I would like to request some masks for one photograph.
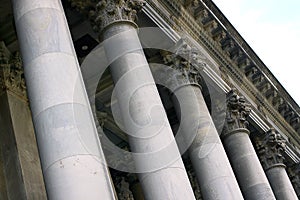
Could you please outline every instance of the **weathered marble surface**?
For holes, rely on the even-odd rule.
[[[135,162],[137,167],[137,171],[143,172],[138,176],[146,199],[161,200],[170,199],[174,200],[191,199],[195,199],[189,180],[180,155],[170,126],[148,64],[139,41],[135,27],[126,23],[119,23],[111,26],[103,33],[104,47],[107,57],[111,64],[110,69],[115,85],[115,92],[120,110],[121,115],[124,122],[125,132],[129,134],[129,141],[132,152],[142,153],[145,156],[136,157]]]
[[[60,0],[47,0],[42,2],[37,0],[14,0],[13,5],[16,27],[24,65],[25,76],[32,113],[46,186],[47,192],[49,199],[115,199],[104,157],[101,149],[99,140],[82,79],[73,44]]]

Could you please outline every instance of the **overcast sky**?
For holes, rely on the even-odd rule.
[[[228,19],[266,65],[300,106],[300,61],[300,52],[298,48],[300,47],[300,0],[217,0],[213,0],[213,1]]]

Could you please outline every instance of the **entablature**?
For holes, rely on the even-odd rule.
[[[286,91],[258,57],[212,2],[208,0],[204,1],[192,1],[188,0],[184,1],[173,1],[169,0],[159,1],[148,0],[147,2],[163,19],[167,21],[172,28],[179,33],[184,33],[190,35],[195,41],[204,46],[214,60],[218,63],[220,71],[223,72],[221,76],[228,86],[240,86],[238,90],[243,90],[250,101],[255,102],[254,106],[256,111],[263,117],[265,121],[271,128],[274,123],[280,132],[287,137],[292,146],[299,150],[300,146],[300,134],[299,108]],[[271,120],[273,124],[269,124]]]

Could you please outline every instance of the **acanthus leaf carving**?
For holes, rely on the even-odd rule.
[[[257,140],[256,142],[257,152],[261,162],[264,169],[265,170],[267,170],[273,167],[280,166],[285,167],[284,162],[285,159],[283,154],[286,148],[286,140],[273,128],[268,131],[263,139],[264,140]]]
[[[206,65],[205,58],[199,51],[199,50],[190,46],[184,42],[183,42],[176,47],[175,53],[171,53],[166,51],[161,51],[161,55],[163,59],[163,64],[170,66],[174,73],[169,73],[168,76],[171,74],[172,77],[169,77],[170,86],[173,91],[178,87],[185,85],[196,85],[200,86],[202,81],[201,73]]]
[[[27,98],[26,88],[23,69],[21,56],[20,56],[19,52],[11,53],[9,51],[6,47],[3,41],[0,44],[0,80],[1,90],[8,90],[17,94],[20,96]]]
[[[123,177],[117,177],[116,180],[117,178],[116,182],[117,181],[116,187],[118,198],[120,200],[134,200],[133,194],[131,190],[130,189],[130,185],[128,181]]]
[[[137,12],[141,11],[146,2],[147,1],[141,0],[89,0],[85,1],[81,0],[69,0],[71,6],[81,13],[85,15],[91,22],[93,29],[98,32],[102,32],[105,28],[114,23],[119,22],[123,22],[125,21],[133,24],[137,17]]]
[[[232,131],[244,129],[245,131],[249,133],[247,129],[248,124],[247,118],[249,115],[251,111],[250,104],[248,104],[243,96],[239,96],[237,93],[236,89],[233,89],[227,93],[227,104],[226,119],[222,135],[223,135],[223,137],[228,135],[228,134],[232,133]]]

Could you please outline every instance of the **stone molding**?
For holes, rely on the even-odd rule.
[[[145,1],[141,0],[99,0],[101,1],[93,0],[89,0],[85,1],[81,0],[68,0],[71,2],[71,6],[77,9],[78,11],[87,15],[91,21],[93,28],[96,32],[102,32],[109,26],[115,23],[122,22],[122,23],[126,22],[134,24],[136,26],[134,22],[136,19],[137,12],[141,11],[144,5],[145,5]]]
[[[247,127],[249,123],[248,124],[247,118],[249,115],[251,111],[250,106],[250,104],[248,104],[243,96],[239,96],[236,89],[232,89],[232,90],[228,92],[226,99],[227,103],[226,120],[224,126],[223,132],[222,133],[222,137],[225,137],[236,132],[240,132],[243,131],[247,133],[248,134],[250,133]]]
[[[270,168],[277,167],[285,167],[284,161],[285,161],[283,154],[286,149],[286,140],[274,129],[270,129],[262,140],[257,140],[256,143],[257,153],[259,157],[263,167],[265,171],[269,170]]]
[[[293,131],[300,133],[300,117],[296,107],[292,106],[286,98],[285,92],[282,88],[278,91],[270,81],[269,77],[264,69],[265,67],[261,62],[257,62],[256,56],[252,52],[251,57],[245,53],[245,48],[250,51],[248,47],[243,46],[244,42],[237,42],[235,38],[241,38],[237,33],[233,34],[224,28],[219,19],[223,17],[217,9],[213,9],[218,15],[214,15],[211,10],[207,7],[207,3],[212,8],[210,0],[199,1],[195,0],[174,1],[170,0],[159,1],[167,7],[170,14],[178,17],[174,18],[166,19],[170,24],[179,24],[174,28],[177,30],[187,32],[198,41],[201,43],[215,56],[216,60],[220,62],[226,71],[225,73],[230,75],[237,83],[242,85],[242,89],[249,92],[255,99],[259,103],[267,110],[274,120],[282,117],[284,120],[277,120],[282,126],[284,129],[288,124],[294,129]],[[223,77],[229,85],[230,81],[225,77]],[[297,140],[297,136],[290,135],[292,138]],[[278,86],[275,81],[276,87]]]
[[[5,42],[0,42],[0,89],[2,92],[5,91],[9,91],[14,93],[21,97],[27,99],[27,95],[23,69],[21,57],[18,51],[13,54],[7,49],[4,43]]]
[[[280,91],[277,91],[269,81],[264,70],[260,73],[260,67],[264,67],[259,62],[253,61],[253,57],[246,54],[243,45],[235,40],[237,36],[234,34],[231,36],[218,19],[220,19],[220,15],[218,11],[212,10],[218,14],[216,18],[207,6],[208,1],[190,0],[175,1],[171,0],[165,0],[155,1],[147,0],[147,3],[167,22],[177,31],[183,31],[188,33],[201,44],[205,46],[218,63],[221,63],[219,68],[224,68],[223,78],[230,86],[230,81],[227,77],[227,73],[235,80],[237,84],[241,84],[242,89],[246,91],[257,103],[263,106],[262,110],[266,110],[271,120],[278,122],[279,128],[284,129],[286,135],[290,137],[290,142],[295,144],[298,139],[296,132],[300,133],[300,119],[299,114],[291,104],[285,99],[285,95],[282,95]],[[87,7],[91,8],[95,5],[94,0],[69,0],[79,10],[83,10]],[[285,120],[279,120],[282,116]],[[165,10],[169,11],[166,15]]]

